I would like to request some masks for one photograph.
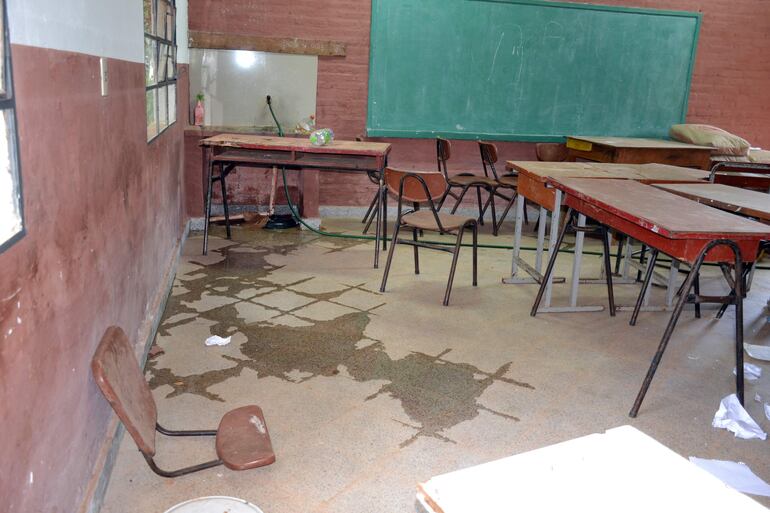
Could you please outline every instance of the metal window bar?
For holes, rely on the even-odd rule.
[[[154,54],[152,62],[155,66],[155,72],[154,83],[145,86],[145,99],[147,92],[156,91],[166,88],[166,99],[164,103],[166,126],[161,129],[160,124],[160,94],[154,94],[155,104],[155,123],[157,127],[154,135],[148,140],[148,144],[152,142],[176,122],[177,115],[173,117],[175,121],[171,122],[170,107],[176,110],[178,105],[177,85],[177,56],[176,33],[176,18],[177,14],[175,0],[151,0],[152,15],[151,19],[153,32],[144,32],[144,37],[155,42]],[[163,24],[163,35],[156,34],[158,25],[158,5],[161,1],[169,8],[166,12],[166,19]],[[175,86],[175,92],[173,106],[171,106],[168,96],[171,84]],[[163,44],[168,48],[163,64],[161,62],[161,50]],[[161,67],[164,71],[165,78],[159,82],[160,71]],[[168,73],[169,61],[171,59],[171,74]],[[170,35],[169,26],[173,27]]]
[[[7,1],[1,1],[0,7],[3,24],[3,51],[2,70],[5,88],[4,94],[0,102],[0,116],[8,113],[6,130],[8,139],[9,161],[15,189],[14,193],[19,196],[18,210],[21,221],[21,230],[6,240],[0,243],[0,254],[24,237],[26,233],[20,159],[16,115],[15,93],[14,89],[10,40],[9,35],[7,9]]]

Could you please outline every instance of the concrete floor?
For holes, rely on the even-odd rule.
[[[479,287],[470,286],[470,249],[462,252],[449,308],[440,306],[451,257],[443,253],[421,250],[421,276],[413,275],[411,248],[398,247],[386,294],[378,293],[382,272],[371,268],[373,249],[371,242],[328,238],[294,230],[277,233],[238,227],[229,241],[215,228],[208,257],[200,256],[201,236],[189,237],[156,341],[164,353],[148,362],[146,373],[158,405],[160,423],[171,429],[214,428],[225,411],[248,403],[262,406],[278,460],[271,466],[239,473],[221,467],[176,479],[163,479],[151,473],[129,436],[124,437],[102,512],[111,513],[131,511],[160,512],[184,500],[205,495],[228,495],[250,500],[268,513],[351,512],[380,513],[413,512],[416,484],[432,476],[626,424],[637,427],[682,455],[746,462],[761,477],[770,482],[770,441],[744,441],[710,425],[721,398],[733,392],[733,308],[718,322],[707,309],[702,320],[685,311],[637,419],[626,416],[668,319],[667,313],[642,313],[638,326],[629,328],[627,311],[612,319],[607,312],[528,316],[537,288],[532,285],[502,285],[500,280],[510,268],[510,251],[483,248],[479,254]],[[745,306],[746,343],[770,345],[770,331],[764,308],[770,293],[770,271],[760,271]],[[214,457],[213,441],[158,438],[158,464],[164,468],[174,468]],[[747,410],[767,432],[770,428],[755,393],[770,401],[770,365],[760,380],[746,384]],[[606,304],[606,289],[601,285],[582,285],[580,304]],[[633,304],[638,285],[616,285],[617,303]],[[718,273],[711,267],[704,278],[703,293],[721,290]],[[226,347],[204,347],[203,340],[212,334],[234,337]],[[360,224],[334,220],[326,227],[337,232],[360,230]],[[584,258],[583,276],[597,275],[600,258]],[[498,239],[484,234],[482,242],[509,244],[511,239],[509,226]],[[553,304],[565,304],[569,286],[556,285]],[[556,270],[569,276],[571,255],[563,254]],[[662,301],[662,290],[655,289],[652,300]]]

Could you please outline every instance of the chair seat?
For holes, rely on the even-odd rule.
[[[436,222],[434,214],[429,210],[421,210],[406,214],[401,217],[402,224],[421,229],[435,231],[440,231]],[[470,221],[475,222],[475,218],[457,215],[439,213],[438,216],[445,231],[455,231]]]
[[[241,407],[229,412],[221,419],[216,437],[216,451],[225,466],[233,470],[244,470],[268,465],[276,461],[267,427],[261,408],[255,405]]]
[[[493,187],[497,185],[497,183],[494,179],[483,176],[477,175],[457,175],[449,177],[448,182],[450,185],[465,186],[469,184],[475,184],[491,186]]]
[[[502,186],[512,188],[516,188],[518,185],[518,176],[509,175],[505,175],[498,179],[498,183]]]

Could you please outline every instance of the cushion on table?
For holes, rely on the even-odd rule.
[[[709,146],[715,148],[718,154],[744,156],[748,155],[750,145],[748,141],[736,135],[730,133],[717,127],[701,124],[676,124],[671,127],[669,134],[671,138],[683,142],[703,146]]]

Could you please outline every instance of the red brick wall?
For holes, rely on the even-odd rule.
[[[743,136],[756,145],[770,147],[770,2],[766,0],[710,0],[706,2],[665,0],[604,0],[603,4],[654,8],[702,11],[703,20],[689,106],[688,121],[713,124]],[[339,138],[351,138],[364,133],[366,120],[369,44],[370,2],[365,0],[331,0],[320,3],[309,0],[189,0],[189,29],[273,36],[339,40],[347,43],[347,56],[340,58],[319,58],[318,74],[317,117],[320,125],[332,127]],[[348,175],[321,174],[321,205],[366,205],[373,191],[367,179]],[[426,140],[395,139],[391,165],[409,167],[434,167],[434,142]],[[479,169],[478,150],[473,142],[457,142],[453,168]],[[534,158],[532,144],[501,144],[501,158]]]

